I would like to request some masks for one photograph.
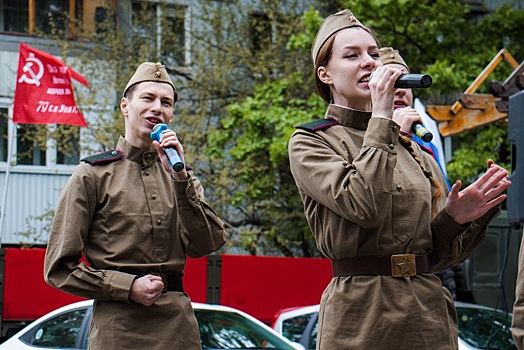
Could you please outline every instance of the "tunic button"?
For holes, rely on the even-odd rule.
[[[396,187],[397,191],[401,191],[402,187],[401,185],[396,185]]]
[[[393,150],[394,149],[394,145],[392,144],[390,144],[388,145],[389,149]]]
[[[159,224],[160,226],[162,222],[159,218],[157,221],[158,226]]]
[[[154,201],[157,197],[154,193],[151,197]]]
[[[149,175],[149,171],[145,171],[145,175],[148,176]]]

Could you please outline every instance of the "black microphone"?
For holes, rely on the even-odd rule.
[[[399,88],[429,88],[432,84],[432,79],[430,75],[424,74],[403,74],[395,81],[394,87]]]
[[[164,148],[164,150],[174,171],[179,172],[183,170],[185,166],[176,149],[172,147],[167,147],[169,148]],[[162,132],[168,129],[167,124],[160,123],[155,125],[150,135],[153,140],[160,142]]]
[[[413,74],[402,74],[396,81],[394,85],[395,88],[429,88],[432,84],[432,79],[430,75],[424,74]],[[371,80],[373,76],[372,72],[369,78]]]
[[[422,124],[416,122],[412,124],[411,131],[424,141],[426,142],[430,142],[433,138],[433,134],[425,128]]]

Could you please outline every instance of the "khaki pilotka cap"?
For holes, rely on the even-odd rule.
[[[312,54],[313,64],[315,65],[316,60],[320,50],[326,41],[333,35],[337,32],[343,29],[353,27],[365,27],[348,9],[346,9],[335,14],[328,16],[321,25],[314,39],[312,47]]]
[[[402,57],[399,53],[398,50],[396,50],[391,47],[384,47],[379,50],[379,58],[381,62],[385,65],[390,64],[399,64],[405,67],[409,72],[409,68],[408,66]]]
[[[178,98],[177,91],[164,65],[160,63],[144,62],[138,66],[134,74],[131,78],[127,84],[126,88],[124,90],[123,95],[124,97],[128,89],[132,86],[142,82],[149,82],[147,81],[156,82],[167,83],[173,88],[174,92],[174,102],[176,102]]]

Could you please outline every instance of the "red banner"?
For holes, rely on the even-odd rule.
[[[88,81],[81,75],[55,57],[45,52],[33,48],[21,42],[20,47],[18,68],[14,102],[13,122],[25,124],[65,124],[81,126],[87,126],[82,114],[76,105],[71,82],[71,77],[87,87]]]

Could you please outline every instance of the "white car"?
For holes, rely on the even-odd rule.
[[[224,306],[196,303],[192,303],[199,326],[201,338],[202,349],[255,349],[267,348],[287,350],[305,350],[301,344],[291,342],[257,319],[239,310]],[[0,350],[75,349],[82,350],[87,349],[88,341],[88,333],[92,310],[93,300],[87,300],[68,305],[55,310],[34,321],[16,334],[0,345]]]
[[[459,337],[458,341],[460,350],[494,349],[501,350],[517,349],[511,335],[511,329],[512,315],[503,311],[480,305],[461,302],[455,302],[458,318]],[[307,349],[315,349],[318,326],[317,322],[319,309],[319,304],[316,305],[285,309],[280,311],[277,315],[271,327],[288,339],[301,344]]]

